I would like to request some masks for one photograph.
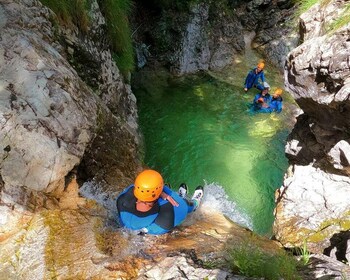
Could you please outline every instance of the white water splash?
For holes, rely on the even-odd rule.
[[[204,187],[204,195],[201,207],[206,208],[212,209],[225,215],[231,220],[236,223],[251,230],[253,229],[253,224],[249,216],[239,210],[235,202],[229,200],[228,196],[225,192],[223,187],[215,183],[209,183],[211,184],[206,183]]]
[[[204,189],[204,196],[200,208],[205,209],[212,209],[212,210],[223,214],[236,223],[246,228],[253,229],[253,224],[249,216],[239,210],[234,201],[230,201],[223,187],[215,183],[211,183],[209,184],[205,182]],[[118,194],[102,190],[105,189],[93,181],[89,182],[85,182],[80,189],[80,194],[84,197],[95,201],[100,204],[108,210],[110,216],[117,219],[117,210],[115,200]],[[201,218],[200,209],[190,216],[185,220],[187,225],[195,223],[196,220]]]
[[[90,182],[85,182],[79,190],[79,193],[84,197],[95,201],[107,209],[113,212],[117,211],[115,200],[117,198],[118,194],[118,193],[110,191],[106,191],[104,187],[94,181],[88,181]]]

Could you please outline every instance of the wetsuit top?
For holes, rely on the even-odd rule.
[[[262,111],[264,111],[269,108],[266,108],[262,107],[262,103],[257,102],[257,101],[259,98],[263,98],[264,102],[265,103],[269,105],[271,100],[271,95],[267,93],[264,97],[262,94],[263,93],[259,93],[257,94],[256,94],[253,101],[253,105],[252,107],[254,111],[264,110]]]
[[[249,72],[245,80],[244,87],[249,89],[253,87],[255,85],[259,85],[259,80],[260,78],[263,84],[265,81],[264,73],[263,70],[257,73],[256,74],[256,69],[258,68],[255,68],[250,71]]]
[[[124,190],[117,198],[116,205],[117,203],[118,214],[122,225],[133,230],[146,230],[147,233],[152,234],[164,234],[183,222],[189,211],[189,207],[185,200],[166,186],[164,186],[163,190],[166,194],[171,195],[176,202],[180,205],[177,207],[172,206],[168,201],[161,198],[159,198],[150,210],[146,212],[141,212],[136,209],[136,203],[137,199],[134,195],[133,190],[133,184]]]
[[[278,113],[280,113],[282,110],[282,104],[283,100],[281,96],[276,97],[278,98],[272,98],[270,103],[269,107],[271,110],[271,112],[276,111]]]

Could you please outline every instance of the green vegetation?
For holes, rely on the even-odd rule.
[[[307,248],[307,243],[305,238],[303,242],[303,247],[298,249],[298,253],[301,257],[301,259],[304,265],[307,265],[309,263],[310,257],[311,256],[310,253]]]
[[[121,71],[125,77],[129,72],[134,70],[134,56],[132,43],[131,30],[129,25],[128,16],[132,9],[132,0],[104,0],[99,2],[102,12],[106,18],[108,34],[110,38],[110,43],[112,50],[114,53],[113,57],[117,64],[120,71]]]
[[[338,29],[342,27],[350,22],[350,3],[349,3],[345,5],[345,8],[339,18],[337,19],[328,26],[327,29],[328,32],[333,32]]]
[[[247,244],[242,244],[229,249],[228,263],[230,267],[233,271],[249,277],[262,277],[268,280],[279,280],[277,279],[293,280],[302,279],[298,276],[297,267],[298,263],[291,254],[290,255],[283,251],[273,254],[264,252],[257,245]]]
[[[88,28],[90,21],[88,15],[89,4],[87,0],[41,0],[43,4],[51,9],[56,14],[60,24],[67,27],[72,27],[73,24],[77,26],[82,32],[86,32]]]
[[[121,73],[125,76],[134,69],[134,57],[131,34],[128,18],[132,7],[132,0],[100,0],[99,4],[107,22],[107,30],[110,46],[113,53],[113,56]],[[57,16],[60,25],[70,28],[75,25],[85,34],[88,30],[90,20],[88,14],[90,7],[90,0],[41,0],[41,2],[55,12]]]
[[[343,11],[340,15],[335,21],[328,25],[326,27],[327,32],[333,32],[338,29],[347,24],[350,22],[350,3],[346,3]],[[303,13],[310,9],[312,6],[318,3],[322,6],[320,7],[325,7],[332,1],[330,0],[295,0],[296,4],[300,5],[299,6],[296,15],[299,16]]]
[[[295,0],[296,4],[299,4],[298,13],[299,15],[305,12],[311,8],[314,5],[318,3],[320,3],[321,7],[323,7],[327,6],[330,2],[332,0]]]

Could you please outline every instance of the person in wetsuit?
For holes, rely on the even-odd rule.
[[[164,184],[162,176],[157,171],[149,169],[141,172],[136,178],[134,184],[123,190],[116,200],[117,209],[120,222],[124,227],[144,233],[155,234],[162,234],[168,232],[184,221],[188,214],[196,210],[199,205],[204,193],[203,187],[199,185],[196,189],[191,200],[187,199],[187,188],[186,184],[181,184],[178,193],[171,190],[168,186]]]
[[[277,88],[274,92],[271,99],[269,106],[269,108],[268,108],[270,112],[275,112],[279,113],[282,111],[283,105],[283,100],[281,96],[283,91],[279,88]]]
[[[270,96],[269,91],[270,87],[267,82],[264,82],[264,87],[262,91],[261,89],[261,92],[255,95],[252,108],[254,112],[268,112],[268,109],[270,104],[271,98],[271,94]]]
[[[244,91],[247,92],[250,88],[255,87],[260,90],[262,90],[264,89],[263,84],[265,82],[265,78],[263,70],[265,66],[266,65],[262,62],[258,63],[257,67],[249,71],[246,77],[244,84]]]

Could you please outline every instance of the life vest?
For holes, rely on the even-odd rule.
[[[134,195],[133,190],[134,184],[128,187],[117,197],[116,202],[119,217],[121,224],[127,228],[134,230],[146,230],[147,233],[152,234],[164,234],[183,222],[188,214],[190,208],[188,203],[175,192],[174,192],[166,186],[164,186],[163,191],[172,197],[180,205],[177,207],[173,206],[169,201],[165,200],[160,197],[154,204],[150,210],[146,212],[141,212],[136,209],[136,203],[137,199]]]

